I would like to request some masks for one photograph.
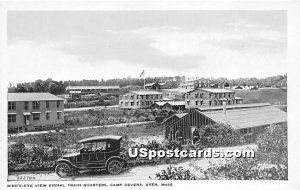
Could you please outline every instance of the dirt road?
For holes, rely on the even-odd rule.
[[[53,172],[18,172],[9,174],[8,180],[18,180],[21,178],[36,180],[54,181],[63,180],[71,180],[78,181],[83,180],[87,181],[100,180],[98,179],[105,180],[150,180],[149,175],[151,178],[155,178],[155,174],[167,168],[170,164],[163,164],[159,165],[153,166],[146,165],[148,166],[139,166],[126,169],[120,174],[116,176],[110,175],[106,172],[103,172],[91,175],[86,174],[81,176],[76,176],[72,178],[60,178]],[[226,159],[224,158],[196,158],[192,159],[176,164],[171,165],[178,167],[180,166],[191,171],[194,175],[198,177],[202,177],[204,175],[198,169],[207,169],[210,165],[210,163],[224,163]],[[249,148],[253,149],[257,149],[257,145],[253,144],[238,146],[232,147],[228,147],[214,148],[223,152],[229,150],[241,150]]]
[[[61,178],[57,176],[54,172],[21,172],[13,173],[8,176],[8,180],[17,180],[21,178],[25,178],[29,179],[51,181],[64,180],[72,180],[76,181],[85,180],[90,180],[90,181],[102,179],[100,180],[150,180],[149,176],[154,179],[156,173],[160,172],[161,170],[165,169],[169,166],[171,165],[167,164],[161,164],[163,165],[149,166],[143,166],[133,167],[129,169],[125,169],[122,173],[116,176],[108,174],[108,173],[104,171],[98,174],[94,174],[90,175],[85,174],[80,176],[76,176],[72,178]],[[177,167],[181,166],[185,169],[190,169],[188,170],[193,171],[192,162],[196,162],[198,166],[201,166],[201,168],[207,168],[208,164],[208,160],[206,159],[200,159],[196,160],[191,160],[183,162],[178,164],[172,165]]]

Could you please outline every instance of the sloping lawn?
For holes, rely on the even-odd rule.
[[[244,103],[261,103],[268,102],[272,104],[279,104],[286,105],[287,103],[287,91],[284,89],[261,89],[257,90],[233,90],[236,92],[236,96],[244,99]]]

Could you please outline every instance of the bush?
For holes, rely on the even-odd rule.
[[[36,146],[27,147],[21,142],[16,143],[16,144],[9,146],[8,159],[9,163],[8,164],[8,170],[9,172],[18,171],[24,171],[45,170],[52,170],[54,169],[56,160],[64,153],[60,147],[56,147]],[[22,152],[19,151],[21,150]]]
[[[257,154],[261,162],[265,163],[276,164],[283,164],[287,165],[288,160],[287,139],[287,127],[286,122],[285,124],[279,125],[275,125],[271,126],[263,133],[259,135],[256,142],[258,146],[258,150]]]
[[[156,122],[159,123],[163,122],[164,120],[165,119],[170,116],[171,116],[173,112],[172,111],[162,110],[156,114],[155,119]]]
[[[165,148],[171,150],[176,150],[174,149],[182,150],[182,143],[179,141],[167,141],[165,144]]]
[[[210,167],[209,169],[205,171],[205,178],[203,179],[217,179],[238,180],[287,180],[288,178],[288,171],[286,166],[282,165],[273,165],[267,166],[259,165],[257,160],[253,159],[245,158],[237,158],[232,161],[227,161],[227,163],[223,165],[219,165]]]
[[[115,124],[119,123],[117,119],[114,117],[110,116],[108,119],[108,124]]]
[[[146,117],[142,116],[141,115],[138,119],[139,122],[143,122],[146,121]]]
[[[196,180],[196,178],[189,170],[185,170],[181,167],[174,167],[170,165],[166,170],[163,170],[159,173],[157,173],[155,179],[162,180]]]
[[[258,136],[257,141],[258,149],[256,153],[256,158],[237,158],[231,161],[227,160],[226,164],[213,166],[205,172],[206,176],[205,179],[229,179],[238,180],[242,179],[251,180],[258,180],[262,179],[267,180],[288,180],[287,154],[287,127],[286,123],[279,125],[271,126],[263,133]]]
[[[67,112],[64,114],[65,124],[67,126],[93,126],[110,124],[111,125],[121,123],[131,123],[139,121],[140,122],[148,121],[152,121],[156,120],[154,115],[151,111],[142,109],[134,110],[115,110],[111,109],[101,110],[92,110],[92,109],[87,111]]]
[[[155,117],[154,116],[150,114],[147,118],[146,120],[149,121],[154,121],[155,119]]]
[[[240,143],[240,137],[238,131],[234,129],[228,125],[222,124],[216,124],[214,125],[208,125],[200,128],[200,137],[202,137],[200,141],[204,146],[208,147],[227,146],[232,145],[236,145]]]
[[[133,117],[129,119],[129,123],[133,123],[137,122],[137,119]]]
[[[124,117],[120,118],[119,122],[122,123],[128,123],[129,119],[125,118],[127,117]]]
[[[26,158],[29,154],[28,150],[25,146],[25,144],[20,141],[15,144],[11,145],[9,145],[8,150],[8,159],[14,163],[17,164],[21,164],[26,162]]]

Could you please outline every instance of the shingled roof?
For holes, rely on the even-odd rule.
[[[64,100],[64,99],[49,93],[8,93],[8,101],[35,101],[58,100]]]

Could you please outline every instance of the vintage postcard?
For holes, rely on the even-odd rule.
[[[1,23],[4,34],[1,38],[4,62],[1,66],[1,84],[3,88],[1,108],[3,170],[1,186],[7,189],[100,189],[126,188],[131,189],[180,189],[186,187],[199,187],[222,188],[231,186],[235,188],[268,188],[299,189],[299,155],[296,149],[299,142],[299,111],[295,108],[299,105],[296,94],[300,87],[297,76],[297,47],[296,41],[299,37],[299,2],[267,1],[260,3],[250,1],[246,3],[217,1],[215,5],[207,2],[140,2],[129,1],[119,2],[61,2],[2,2]]]

